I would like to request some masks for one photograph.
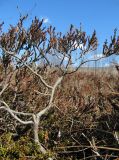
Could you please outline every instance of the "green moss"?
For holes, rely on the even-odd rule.
[[[32,142],[30,138],[28,137],[23,137],[18,141],[14,142],[12,139],[12,137],[10,133],[7,134],[5,134],[0,137],[0,160],[26,160],[28,156],[30,158],[28,159],[37,160],[45,160],[50,156],[52,156],[52,152],[49,151],[46,155],[44,155],[40,153],[39,154],[38,146]]]

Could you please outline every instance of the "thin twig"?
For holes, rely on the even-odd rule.
[[[46,96],[50,96],[52,94],[45,93],[39,92],[41,91],[34,90],[34,92],[36,92],[38,94]]]
[[[81,146],[71,146],[59,147],[53,148],[56,149],[64,149],[77,148],[83,148],[81,147],[88,148],[93,148],[91,146],[83,145]],[[119,151],[119,148],[106,147],[102,146],[97,146],[96,145],[97,149],[110,150],[115,151]]]

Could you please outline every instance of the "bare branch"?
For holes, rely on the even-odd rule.
[[[4,52],[5,52],[10,55],[16,58],[21,62],[33,73],[40,78],[41,82],[48,88],[52,89],[52,86],[48,85],[45,81],[42,76],[35,71],[28,65],[24,62],[18,57],[16,56],[14,52],[10,52],[4,49],[3,48]]]
[[[26,125],[29,124],[33,124],[33,121],[24,121],[19,118],[15,115],[15,110],[13,113],[13,110],[11,110],[6,102],[2,101],[0,101],[0,102],[4,104],[6,106],[1,106],[0,109],[3,109],[9,112],[13,118],[20,122],[21,123]],[[18,113],[17,111],[16,114]]]
[[[101,57],[100,57],[96,59],[91,59],[83,61],[75,68],[77,69],[74,69],[74,70],[70,72],[66,72],[66,74],[71,74],[75,72],[84,64],[90,62],[95,62],[107,57],[103,56]]]
[[[59,78],[58,79],[54,85],[52,91],[50,99],[48,106],[37,114],[37,115],[39,118],[44,114],[52,107],[52,104],[53,100],[55,91],[57,87],[61,82],[63,78],[63,76]]]
[[[26,64],[24,64],[31,72],[32,70],[32,74],[33,73],[40,78],[41,82],[48,88],[52,89],[52,86],[48,85],[40,74],[39,74]]]
[[[9,84],[5,84],[1,92],[0,93],[0,97],[6,89],[7,89],[8,85]]]

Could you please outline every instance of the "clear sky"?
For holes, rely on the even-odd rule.
[[[46,18],[46,22],[56,27],[57,31],[59,31],[66,32],[71,24],[72,24],[77,27],[79,27],[81,22],[83,27],[83,29],[89,34],[93,33],[94,28],[97,32],[97,34],[99,41],[99,46],[101,46],[103,42],[104,42],[106,38],[109,39],[112,34],[114,29],[117,28],[119,29],[119,0],[0,0],[0,22],[5,21],[5,26],[4,24],[5,29],[8,28],[9,24],[15,24],[17,21],[19,17],[19,13],[25,14],[28,13],[29,15],[28,22],[33,19],[34,15],[40,18]]]

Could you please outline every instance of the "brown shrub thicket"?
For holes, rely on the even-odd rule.
[[[57,159],[113,159],[118,157],[119,151],[119,90],[118,73],[116,74],[111,73],[107,74],[103,71],[100,75],[98,71],[94,74],[89,68],[89,72],[84,72],[82,67],[81,71],[80,69],[82,65],[88,62],[95,62],[103,58],[105,58],[113,54],[119,54],[119,39],[116,35],[116,29],[110,43],[105,42],[103,46],[103,57],[91,59],[89,53],[95,54],[98,44],[95,30],[91,36],[87,36],[85,32],[80,28],[76,28],[71,24],[69,31],[65,34],[56,31],[55,27],[49,26],[44,26],[43,20],[39,21],[36,17],[28,28],[24,27],[24,20],[26,20],[27,16],[22,16],[16,26],[11,25],[8,32],[3,33],[1,23],[0,28],[0,102],[0,159],[51,159],[49,160]]]
[[[48,113],[41,118],[42,126],[39,131],[39,135],[41,142],[45,144],[50,151],[58,153],[57,158],[61,159],[61,157],[65,159],[69,157],[69,159],[79,159],[90,156],[91,156],[93,160],[95,156],[100,157],[100,159],[104,159],[106,157],[110,159],[113,159],[119,156],[119,149],[118,151],[119,143],[118,137],[119,129],[119,100],[118,75],[108,74],[101,73],[104,75],[98,74],[98,70],[96,76],[89,68],[89,72],[86,73],[81,70],[72,75],[67,75],[62,82],[58,89],[54,98],[55,102],[54,106],[49,113]],[[23,76],[21,76],[21,72],[23,75],[23,68],[17,76],[20,79],[18,85],[18,91],[16,96],[13,101],[14,88],[15,81],[11,83],[9,89],[5,91],[4,95],[4,99],[8,102],[13,104],[10,108],[20,111],[25,110],[26,112],[30,111],[36,112],[40,109],[42,109],[42,106],[47,105],[48,98],[43,95],[39,95],[35,90],[42,91],[41,85],[38,89],[38,79],[28,72]],[[31,135],[31,140],[33,143],[32,136],[33,134],[30,126],[26,127],[13,120],[11,116],[3,111],[0,118],[0,133],[1,137],[8,133],[8,132],[12,134],[11,139],[15,141],[19,141],[22,137]],[[52,73],[50,78],[48,76],[48,82],[52,81],[52,76],[54,82],[58,75],[59,74],[57,70],[54,69],[46,71]],[[96,151],[101,155],[96,155]],[[2,144],[3,146],[6,144]]]

